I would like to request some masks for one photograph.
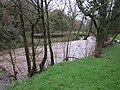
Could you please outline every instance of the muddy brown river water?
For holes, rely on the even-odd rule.
[[[94,37],[92,35],[90,38],[89,36],[87,40],[81,40],[83,39],[79,40],[71,41],[70,40],[69,45],[68,44],[68,43],[69,42],[65,42],[53,43],[52,46],[54,54],[55,63],[59,63],[63,61],[66,57],[66,51],[67,45],[68,45],[68,56],[70,61],[75,59],[76,58],[81,58],[89,56],[92,56],[95,48],[95,42],[96,42]],[[18,72],[17,76],[18,80],[21,80],[25,78],[27,74],[27,65],[26,61],[24,48],[18,48],[20,49],[16,49],[14,53],[13,51],[13,56],[15,63],[17,73]],[[9,54],[2,52],[0,54],[0,67],[2,67],[11,75],[13,75],[13,71],[10,58]],[[36,50],[36,54],[37,64],[38,69],[40,68],[38,67],[43,57],[43,46],[38,46]],[[8,79],[6,82],[4,78],[1,79],[2,75],[3,77],[5,73],[1,73],[0,78],[0,90],[3,90],[3,87],[8,85],[10,80]],[[48,67],[50,63],[50,53],[48,49],[48,54],[47,61],[45,66]],[[30,47],[30,51],[31,53],[31,49]]]

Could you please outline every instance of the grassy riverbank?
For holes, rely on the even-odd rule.
[[[120,45],[114,45],[114,46],[106,48],[103,53],[102,57],[98,59],[92,58],[86,58],[78,60],[71,62],[66,62],[66,61],[62,63],[54,65],[55,66],[51,67],[45,71],[40,74],[36,75],[30,79],[23,82],[13,84],[10,88],[6,89],[9,90],[120,90]]]
[[[120,34],[118,34],[116,38],[118,40],[120,40]]]

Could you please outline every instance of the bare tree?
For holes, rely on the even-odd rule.
[[[18,1],[18,3],[19,9],[18,7],[19,11],[19,15],[21,28],[22,32],[22,36],[23,38],[25,51],[27,63],[28,71],[28,75],[31,76],[31,61],[29,56],[30,56],[29,48],[28,47],[28,43],[26,37],[26,33],[24,23],[23,14],[21,2],[20,0],[16,0]]]
[[[68,62],[69,54],[69,46],[70,48],[69,44],[70,46],[70,41],[71,37],[74,33],[76,28],[74,24],[75,24],[76,17],[80,14],[77,12],[77,5],[75,2],[74,4],[70,1],[72,0],[68,0],[68,2],[66,3],[68,3],[67,7],[69,11],[68,14],[68,19],[69,25],[70,29],[69,27],[69,32],[67,40],[66,53],[66,57],[65,57]],[[80,28],[83,26],[81,24]],[[82,24],[84,23],[80,23]]]
[[[13,67],[14,77],[15,80],[17,80],[17,74],[14,61],[12,54],[12,52],[13,51],[9,50],[9,54],[11,59],[11,63]]]
[[[54,56],[51,43],[51,38],[49,25],[49,19],[48,8],[49,2],[47,5],[47,0],[45,0],[45,4],[46,16],[46,20],[47,18],[46,22],[47,22],[46,26],[47,30],[48,42],[50,53],[51,61],[51,65],[54,65]]]
[[[34,39],[35,27],[38,23],[41,18],[40,11],[40,1],[38,0],[34,2],[33,0],[30,1],[28,0],[25,1],[30,4],[32,7],[33,5],[33,7],[37,12],[38,13],[34,14],[37,18],[36,18],[33,20],[29,19],[26,15],[27,20],[30,22],[31,32],[31,37],[32,51],[32,63],[33,63],[31,75],[35,75],[33,74],[36,73],[37,69],[36,64],[36,59],[35,54],[36,56],[36,51]],[[34,12],[33,10],[32,14]],[[28,12],[29,12],[29,11],[28,10]]]
[[[44,10],[44,2],[45,1],[41,0],[41,14],[42,24],[42,28],[44,32],[43,31],[44,39],[44,56],[42,62],[40,64],[40,70],[41,72],[44,68],[45,63],[47,59],[47,31],[45,27],[45,23]]]
[[[111,16],[112,13],[110,13],[114,10],[112,9],[111,9],[115,4],[114,5],[113,0],[109,1],[110,0],[86,0],[87,3],[84,3],[86,2],[80,0],[76,0],[77,3],[79,8],[83,13],[84,15],[90,17],[93,22],[94,25],[96,29],[97,34],[96,32],[96,44],[95,53],[95,57],[100,57],[101,53],[101,49],[104,44],[104,42],[110,33],[108,32],[111,32],[107,29],[110,29],[107,27],[110,27],[110,23],[112,23],[114,22],[110,20],[116,20],[116,19],[120,14],[120,13],[117,14],[112,17],[111,18],[112,14]]]

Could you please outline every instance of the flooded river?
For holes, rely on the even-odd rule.
[[[81,40],[83,39],[79,40],[71,41],[68,43],[69,42],[65,42],[53,43],[52,46],[54,54],[55,63],[59,63],[63,61],[66,57],[66,49],[68,45],[68,52],[67,57],[69,57],[69,60],[74,60],[76,58],[82,58],[88,56],[92,56],[95,48],[95,39],[92,35],[90,38],[89,36],[87,40]],[[15,63],[17,73],[18,71],[17,78],[20,79],[24,79],[26,77],[27,73],[27,65],[26,61],[24,48],[18,48],[20,49],[16,49],[15,52],[12,52]],[[9,71],[9,74],[13,75],[13,71],[11,63],[10,56],[9,54],[2,52],[4,53],[0,53],[0,66],[4,68],[8,71]],[[38,46],[36,50],[37,67],[39,67],[39,65],[43,57],[43,46]],[[48,49],[48,55],[46,64],[46,68],[50,63],[50,53]],[[7,82],[6,82],[2,85],[3,82],[1,82],[5,80],[0,78],[0,79],[1,84],[0,82],[0,87],[6,86],[4,85],[9,83]],[[31,53],[31,49],[30,47],[30,51]],[[3,75],[0,76],[1,77]],[[1,88],[0,90],[2,90]]]

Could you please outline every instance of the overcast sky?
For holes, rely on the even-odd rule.
[[[67,14],[69,13],[69,15],[71,11],[77,14],[81,14],[80,13],[80,9],[79,11],[78,7],[76,3],[76,0],[52,0],[50,3],[49,8],[50,10],[61,9],[59,10],[64,10],[64,13]],[[79,15],[77,17],[77,19],[81,19],[81,17],[83,16]],[[71,4],[71,9],[70,7]],[[71,14],[72,14],[72,13],[71,12]]]

